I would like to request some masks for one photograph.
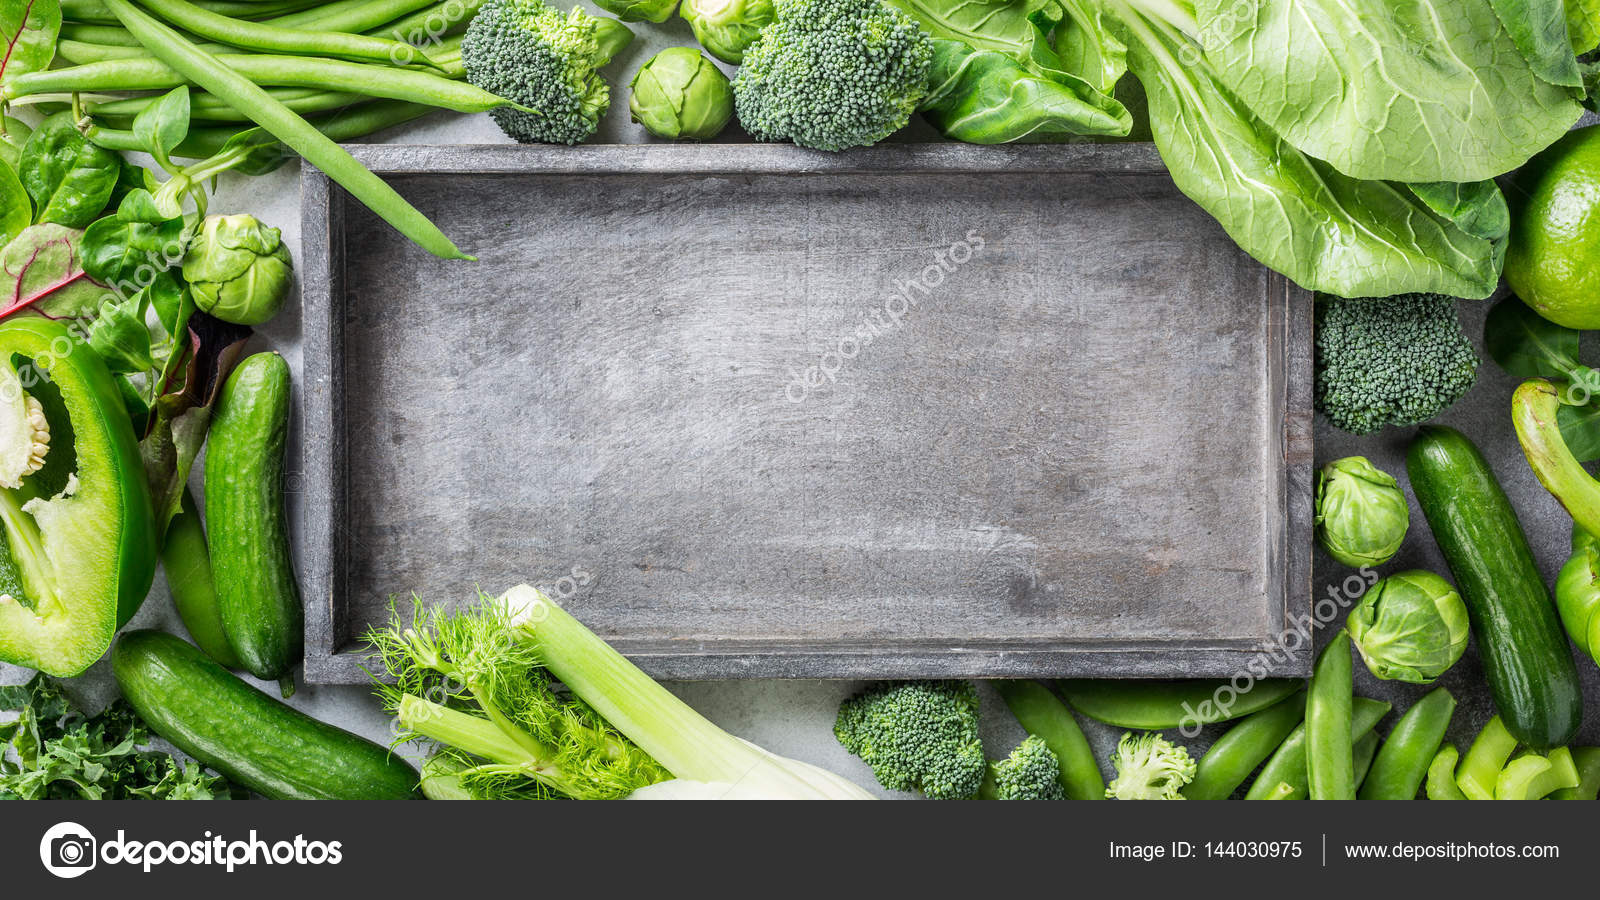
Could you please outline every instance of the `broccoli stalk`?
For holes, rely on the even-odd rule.
[[[1060,761],[1040,736],[1030,735],[1005,759],[991,763],[979,797],[986,799],[1011,800],[1065,800],[1066,796],[1061,780]]]
[[[1107,799],[1136,800],[1182,800],[1181,789],[1196,777],[1197,765],[1185,747],[1172,743],[1158,733],[1147,733],[1137,736],[1129,732],[1123,735],[1112,758],[1118,776],[1107,786],[1106,795]]]
[[[747,49],[733,84],[738,120],[751,135],[760,141],[791,141],[803,147],[832,151],[874,144],[903,127],[928,91],[927,74],[933,58],[932,40],[907,14],[878,0],[775,0],[776,17]]]
[[[1460,400],[1475,383],[1479,361],[1461,328],[1454,298],[1436,294],[1411,294],[1392,297],[1356,299],[1318,298],[1316,309],[1315,350],[1315,407],[1337,428],[1355,434],[1368,434],[1386,425],[1413,425],[1429,420]]]
[[[931,799],[966,799],[976,795],[988,770],[978,731],[979,698],[973,685],[964,681],[931,681],[923,682],[887,682],[871,687],[841,704],[833,732],[843,747],[869,764],[882,787],[900,791],[919,791]]]
[[[507,135],[522,143],[576,144],[593,134],[611,102],[610,87],[598,71],[633,40],[632,30],[612,19],[595,17],[578,8],[566,13],[546,5],[540,0],[485,0],[461,42],[462,62],[469,82],[516,103],[522,108],[500,107],[490,114]]]

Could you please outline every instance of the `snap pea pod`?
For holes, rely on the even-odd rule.
[[[237,669],[241,665],[227,640],[218,606],[214,576],[203,526],[192,493],[184,491],[179,514],[172,519],[162,551],[162,566],[178,613],[195,644],[208,656],[226,668]]]
[[[1354,742],[1352,746],[1353,782],[1358,788],[1363,783],[1369,772],[1378,748],[1378,735],[1374,732],[1370,732]]]
[[[1223,800],[1231,796],[1256,768],[1264,762],[1304,720],[1306,697],[1304,692],[1298,692],[1286,700],[1246,717],[1216,741],[1199,761],[1195,778],[1182,792],[1187,800]]]
[[[1457,784],[1466,796],[1475,800],[1494,800],[1496,787],[1500,773],[1516,749],[1518,741],[1503,724],[1499,715],[1489,720],[1474,741],[1462,762],[1456,778]]]
[[[250,110],[255,122],[296,152],[416,244],[441,258],[474,259],[461,252],[441,230],[378,176],[371,172],[308,122],[270,97],[262,88],[203,51],[199,51],[172,30],[124,0],[105,0],[123,23],[155,55],[189,79],[236,108]],[[444,78],[394,70],[391,75],[406,74],[455,85]]]
[[[1105,799],[1105,781],[1094,752],[1070,711],[1047,687],[1035,681],[1019,680],[993,682],[1004,701],[1027,733],[1040,737],[1056,756],[1060,765],[1059,779],[1068,799]]]
[[[342,109],[370,100],[367,95],[310,88],[270,88],[267,93],[288,108],[302,114],[325,112]],[[202,92],[191,95],[190,121],[247,122],[249,118],[214,96]],[[105,102],[85,103],[84,108],[89,115],[99,119],[132,119],[160,97],[147,96],[119,99]]]
[[[1294,730],[1267,762],[1245,796],[1247,800],[1267,799],[1267,795],[1280,783],[1287,784],[1295,790],[1289,799],[1304,798],[1308,792],[1306,750],[1307,732],[1303,723]],[[1392,707],[1386,702],[1357,697],[1352,700],[1352,743],[1371,731]]]
[[[300,29],[247,21],[213,13],[185,0],[140,0],[141,4],[173,25],[209,40],[258,52],[302,56],[326,57],[398,65],[418,64],[435,67],[427,55],[406,43],[382,37],[349,34],[322,28]]]
[[[1276,786],[1259,799],[1268,800],[1287,800],[1294,799],[1295,789],[1293,786],[1283,782],[1279,782]]]
[[[1428,800],[1465,800],[1469,799],[1461,790],[1456,780],[1455,772],[1459,757],[1459,752],[1455,746],[1446,742],[1441,747],[1430,764],[1427,774],[1425,791]]]
[[[335,141],[349,141],[421,117],[435,110],[424,105],[385,100],[368,102],[323,119],[310,122],[323,135]],[[194,128],[171,155],[176,158],[207,159],[215,156],[239,130],[231,128]],[[93,125],[86,134],[94,144],[113,150],[138,151],[145,145],[130,131]]]
[[[1308,693],[1306,720],[1307,730],[1307,767],[1310,800],[1338,800],[1355,799],[1356,790],[1353,767],[1352,719],[1353,679],[1350,636],[1342,629],[1325,648],[1316,663]]]
[[[1161,730],[1226,721],[1248,715],[1273,705],[1299,690],[1302,682],[1290,679],[1266,679],[1253,681],[1243,690],[1237,690],[1229,680],[1192,679],[1172,681],[1122,680],[1063,680],[1058,683],[1066,700],[1078,712],[1092,719],[1123,728],[1146,730]]]
[[[1415,798],[1442,743],[1457,703],[1447,690],[1439,687],[1415,703],[1399,720],[1384,743],[1370,772],[1359,793],[1360,800],[1409,800]]]
[[[1578,747],[1570,750],[1579,780],[1578,786],[1562,789],[1551,794],[1551,799],[1566,800],[1596,800],[1600,795],[1600,747]]]
[[[261,90],[263,85],[308,87],[332,91],[352,91],[373,97],[415,102],[462,112],[485,112],[512,103],[473,85],[415,69],[402,69],[314,57],[291,57],[262,54],[207,55],[217,68],[250,87],[283,114],[293,114]],[[77,93],[128,90],[171,90],[192,80],[160,58],[116,59],[68,68],[32,72],[10,79],[0,91],[0,96],[7,100],[43,93]],[[263,113],[259,104],[251,106],[241,99],[232,106],[243,106],[255,116]],[[209,91],[229,102],[219,91]]]

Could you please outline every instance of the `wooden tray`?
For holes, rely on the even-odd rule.
[[[361,147],[354,149],[480,262],[441,262],[416,249],[309,166],[304,177],[304,518],[299,549],[308,610],[306,679],[317,683],[362,681],[358,637],[396,598],[455,603],[526,581],[544,589],[656,677],[1212,676],[1309,673],[1311,648],[1263,653],[1311,604],[1311,297],[1241,253],[1217,225],[1176,190],[1149,145],[1040,146],[893,145],[833,156],[785,146]]]

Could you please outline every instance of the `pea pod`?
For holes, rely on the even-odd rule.
[[[1315,666],[1308,694],[1306,719],[1307,733],[1307,767],[1310,798],[1314,800],[1338,800],[1355,799],[1356,790],[1354,774],[1352,728],[1353,676],[1351,654],[1351,641],[1347,632],[1341,630],[1324,649]]]
[[[1377,752],[1379,744],[1379,739],[1376,732],[1371,732],[1354,741],[1352,747],[1352,762],[1353,784],[1359,788],[1369,773]]]
[[[1456,704],[1454,699],[1445,688],[1438,688],[1419,700],[1399,720],[1382,747],[1359,793],[1360,800],[1407,800],[1415,798],[1442,743]]]
[[[1105,782],[1092,749],[1069,709],[1047,688],[1036,681],[995,681],[997,691],[1026,732],[1042,739],[1060,762],[1060,781],[1068,799],[1105,799]]]
[[[1429,766],[1426,778],[1426,795],[1429,800],[1465,800],[1469,799],[1461,790],[1457,782],[1455,773],[1460,754],[1454,745],[1445,743],[1435,755]]]
[[[171,520],[162,553],[162,563],[168,585],[181,620],[196,645],[216,662],[230,669],[241,668],[240,663],[228,643],[217,602],[215,581],[203,526],[192,493],[184,491],[179,514]]]
[[[1199,761],[1195,778],[1183,791],[1184,797],[1191,800],[1223,800],[1231,796],[1256,768],[1264,762],[1304,720],[1306,698],[1304,692],[1298,692],[1286,700],[1246,717],[1215,742]]]
[[[1303,799],[1308,793],[1306,750],[1307,730],[1303,723],[1295,729],[1266,763],[1249,790],[1245,799],[1256,800],[1268,799],[1268,795],[1281,783],[1289,785],[1292,790],[1289,797],[1277,799]],[[1352,700],[1352,744],[1362,736],[1370,732],[1391,708],[1387,702],[1357,697]]]
[[[1301,681],[1289,679],[1266,679],[1249,682],[1242,691],[1229,680],[1194,679],[1171,681],[1130,680],[1065,680],[1058,683],[1063,695],[1074,710],[1094,720],[1128,729],[1159,730],[1194,727],[1239,718],[1272,706],[1300,689]]]

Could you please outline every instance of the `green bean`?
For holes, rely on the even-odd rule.
[[[310,121],[311,125],[333,141],[350,141],[416,119],[434,111],[432,107],[398,101],[382,100],[364,103],[333,115]],[[239,130],[234,128],[195,128],[172,154],[173,158],[206,159],[215,156]],[[138,151],[143,149],[143,143],[130,130],[109,128],[96,124],[87,129],[90,139],[98,145],[113,150]]]
[[[116,60],[155,60],[150,54],[141,47],[129,47],[118,45],[96,44],[63,38],[57,42],[57,57],[78,66]],[[200,44],[207,52],[238,53],[234,49],[216,44]]]
[[[1246,800],[1261,800],[1281,782],[1295,788],[1295,798],[1303,798],[1308,792],[1307,759],[1306,755],[1307,727],[1303,724],[1293,731],[1268,761],[1247,793]],[[1352,743],[1371,731],[1392,707],[1386,702],[1357,697],[1352,701]]]
[[[1060,781],[1068,799],[1104,799],[1106,785],[1094,752],[1069,709],[1049,689],[1037,681],[994,681],[997,691],[1025,731],[1042,739],[1060,762]]]
[[[1370,772],[1359,793],[1361,800],[1409,800],[1415,798],[1445,737],[1456,703],[1448,691],[1441,687],[1431,692],[1415,703],[1399,720],[1383,745]]]
[[[367,32],[423,8],[435,5],[439,0],[338,0],[318,7],[265,20],[281,27],[301,28],[311,26],[326,30],[353,33]]]
[[[1475,800],[1494,800],[1498,776],[1517,747],[1518,741],[1511,735],[1498,715],[1489,720],[1473,742],[1462,762],[1456,777],[1457,784],[1466,796]]]
[[[1379,739],[1376,732],[1371,732],[1354,741],[1352,749],[1353,765],[1353,783],[1358,789],[1369,773],[1379,745]]]
[[[59,38],[95,44],[121,46],[143,49],[141,44],[129,33],[119,26],[72,23],[67,23],[62,26]]]
[[[1425,793],[1429,800],[1465,800],[1469,799],[1461,790],[1457,782],[1455,772],[1460,753],[1453,744],[1444,743],[1431,762],[1427,773]]]
[[[326,57],[403,66],[416,62],[436,69],[427,56],[406,43],[385,38],[323,30],[303,30],[245,21],[211,13],[185,0],[140,0],[141,4],[173,25],[187,30],[200,37],[257,52]]]
[[[1573,761],[1579,777],[1579,784],[1575,787],[1562,789],[1551,794],[1551,799],[1566,800],[1596,800],[1600,795],[1600,747],[1578,747],[1571,750]]]
[[[458,34],[466,29],[485,0],[447,0],[390,22],[377,29],[372,29],[373,33],[381,32],[395,39],[417,46],[438,42],[442,38]]]
[[[360,93],[368,96],[416,102],[463,112],[485,112],[511,103],[471,84],[413,69],[402,69],[313,57],[293,57],[259,54],[233,54],[217,56],[205,56],[239,80],[252,82],[258,91],[261,85],[294,86]],[[0,87],[0,98],[11,100],[37,93],[66,93],[129,90],[171,90],[191,80],[158,58],[112,60],[61,69],[32,72],[13,78]]]
[[[378,176],[372,173],[315,127],[270,97],[264,90],[211,55],[195,48],[172,30],[124,0],[105,0],[123,23],[153,53],[184,76],[236,108],[251,111],[255,122],[328,176],[366,206],[424,249],[443,258],[473,259],[460,251],[441,230]],[[417,76],[456,86],[448,80],[394,69],[384,77]]]
[[[268,17],[306,10],[323,4],[327,0],[199,0],[199,5],[210,11],[225,15],[255,19]],[[80,23],[99,23],[114,24],[119,21],[105,0],[60,0],[64,19]]]
[[[288,108],[303,115],[338,110],[369,100],[369,95],[293,87],[268,89],[268,94]],[[212,95],[202,92],[191,94],[190,117],[192,121],[243,122],[250,121],[248,117]],[[123,98],[105,102],[84,104],[85,112],[97,118],[111,120],[132,118],[158,99],[160,95]]]
[[[1121,680],[1066,680],[1057,682],[1065,698],[1076,711],[1092,719],[1125,728],[1144,730],[1161,730],[1219,722],[1242,717],[1270,706],[1298,691],[1302,683],[1293,679],[1258,680],[1251,682],[1242,690],[1235,688],[1230,680],[1193,679],[1173,681]]]
[[[1308,740],[1307,761],[1309,792],[1311,800],[1336,800],[1355,799],[1352,747],[1352,717],[1353,677],[1349,634],[1342,629],[1323,651],[1316,663],[1308,693],[1306,720]]]
[[[1183,791],[1185,798],[1193,800],[1224,800],[1231,796],[1256,768],[1264,762],[1303,721],[1306,699],[1304,691],[1298,693],[1273,706],[1246,717],[1216,741],[1199,761],[1195,778]]]

